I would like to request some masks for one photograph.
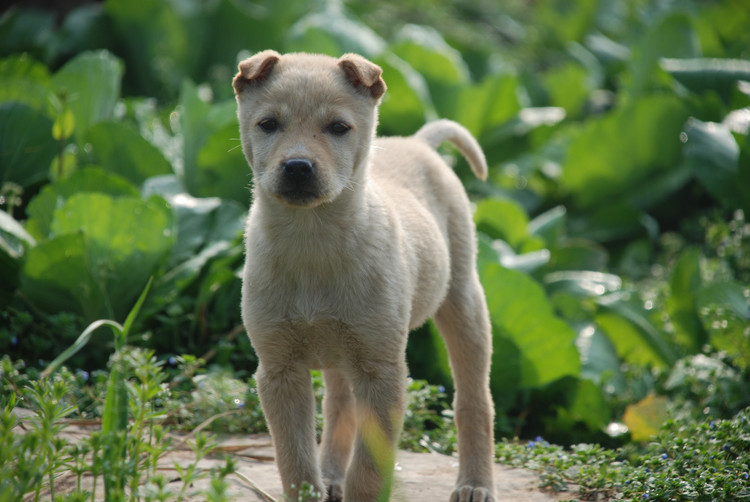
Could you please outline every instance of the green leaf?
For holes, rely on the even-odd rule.
[[[567,218],[567,211],[565,207],[560,205],[538,215],[528,223],[528,233],[542,238],[549,248],[559,242],[565,231],[565,226]]]
[[[465,126],[474,136],[480,139],[513,118],[521,111],[522,107],[519,96],[520,92],[520,84],[516,75],[504,74],[488,76],[478,84],[454,87],[451,93],[444,94],[435,104],[440,116],[453,119]]]
[[[205,21],[205,12],[198,3],[186,3],[179,6],[175,3],[158,0],[142,0],[135,2],[128,0],[110,0],[105,3],[105,9],[111,20],[116,39],[119,41],[128,72],[126,76],[130,85],[140,94],[165,98],[172,98],[184,79],[193,77],[208,48],[208,25]]]
[[[547,71],[543,76],[547,91],[550,96],[551,105],[565,109],[567,115],[577,117],[581,112],[592,90],[592,83],[587,70],[579,64],[573,63],[567,63]]]
[[[288,30],[285,44],[287,53],[297,51],[328,54],[334,56],[338,56],[345,53],[354,52],[370,58],[380,55],[386,49],[386,43],[381,37],[366,25],[345,16],[335,3],[327,3],[327,9],[322,12],[314,12],[303,17]]]
[[[50,229],[55,209],[61,206],[71,196],[77,193],[88,193],[95,192],[107,194],[113,196],[125,196],[138,197],[138,190],[125,179],[105,172],[100,169],[92,167],[86,167],[73,172],[69,177],[59,179],[53,183],[47,185],[32,199],[27,208],[28,219],[26,225],[27,231],[37,239],[43,240],[50,236]]]
[[[573,136],[563,168],[562,185],[570,191],[575,206],[587,210],[599,205],[611,206],[620,201],[626,206],[630,198],[636,198],[645,183],[656,175],[676,168],[681,154],[680,134],[688,114],[684,103],[674,96],[656,95],[642,98],[620,107],[605,117],[587,121],[582,130]]]
[[[436,116],[432,103],[432,98],[426,82],[421,74],[414,70],[409,64],[392,54],[386,53],[382,58],[373,59],[375,63],[381,66],[388,89],[379,108],[379,129],[386,135],[411,135],[427,120]]]
[[[183,165],[182,180],[190,195],[198,196],[202,189],[201,184],[203,174],[200,169],[199,156],[210,138],[215,134],[213,141],[213,147],[204,154],[203,162],[216,158],[215,148],[217,144],[227,142],[224,146],[228,152],[239,144],[230,138],[239,138],[236,114],[236,104],[234,100],[219,104],[212,104],[204,100],[199,88],[191,82],[187,80],[182,83],[179,104],[179,124],[183,137]],[[239,190],[246,185],[248,178],[244,175],[241,179],[233,180]],[[233,169],[238,169],[237,158],[241,152],[231,154]],[[245,173],[250,170],[247,166]],[[216,176],[215,172],[209,175]],[[223,129],[221,133],[216,132]]]
[[[663,58],[660,62],[661,68],[669,73],[679,82],[695,92],[717,91],[723,96],[728,96],[738,81],[750,81],[750,62],[746,60],[710,58],[689,58],[685,59]]]
[[[58,96],[73,113],[75,117],[75,137],[81,146],[90,127],[99,122],[112,118],[116,102],[120,95],[120,83],[123,72],[123,67],[120,61],[106,51],[81,53],[62,67],[52,78],[52,84]]]
[[[151,288],[153,280],[153,276],[151,276],[143,290],[128,314],[122,327],[120,335],[122,342],[117,349],[121,349],[124,345],[127,339],[127,337],[140,311]]]
[[[544,281],[550,292],[562,291],[585,297],[599,297],[613,292],[620,291],[622,284],[621,278],[617,275],[593,271],[579,271],[570,270],[568,271],[559,271],[550,273],[545,276]]]
[[[24,54],[16,55],[0,60],[0,81],[4,82],[0,88],[0,102],[16,102],[26,104],[35,110],[52,117],[53,110],[50,102],[51,80],[49,71],[45,65],[32,59],[28,54]]]
[[[68,347],[53,360],[41,374],[42,379],[47,377],[74,355],[86,346],[94,333],[100,328],[104,326],[109,326],[117,337],[118,332],[122,332],[123,328],[119,323],[111,320],[97,320],[90,324],[79,336],[74,343]]]
[[[600,386],[588,379],[579,379],[567,393],[565,407],[558,407],[556,419],[547,421],[547,427],[557,430],[573,430],[577,423],[584,424],[589,431],[596,432],[603,430],[611,418],[610,406]]]
[[[462,58],[461,53],[448,44],[439,32],[429,27],[410,24],[403,27],[398,34],[396,42],[390,46],[390,51],[402,59],[423,76],[431,86],[442,87],[469,83],[469,70]]]
[[[126,123],[120,122],[101,122],[90,129],[86,140],[91,144],[96,163],[109,172],[127,179],[136,186],[141,186],[146,179],[155,176],[173,173],[169,163],[158,149],[141,136],[135,128]]]
[[[12,102],[0,104],[0,187],[7,182],[12,182],[26,188],[42,182],[47,179],[50,164],[56,153],[58,147],[51,134],[52,122],[41,112],[35,110],[27,105]]]
[[[687,123],[683,137],[685,141],[685,157],[690,168],[701,183],[712,196],[727,209],[735,209],[739,207],[750,208],[750,202],[745,200],[739,186],[739,163],[740,149],[730,130],[725,125],[708,122],[704,122],[691,118]]]
[[[53,124],[52,133],[54,139],[58,141],[66,140],[73,134],[75,127],[75,117],[73,113],[70,109],[66,108],[61,112],[58,115]]]
[[[713,347],[724,352],[741,368],[750,368],[750,327],[750,288],[732,281],[714,283],[699,290],[697,294],[697,305],[704,328],[709,334],[709,339]]]
[[[481,267],[481,275],[494,328],[493,339],[507,339],[517,348],[520,361],[520,386],[530,388],[543,386],[565,376],[579,376],[581,367],[580,357],[575,345],[576,333],[564,322],[555,316],[542,288],[532,279],[521,272],[505,269],[498,265],[486,263]],[[498,353],[496,361],[493,357],[493,373],[504,365],[504,355]],[[553,359],[556,364],[548,364]]]
[[[581,356],[581,377],[590,380],[600,386],[608,388],[610,393],[619,393],[625,390],[625,378],[620,368],[620,361],[615,347],[607,336],[599,327],[592,323],[586,323],[578,327],[578,336],[576,340],[576,345]]]
[[[62,206],[55,210],[51,230],[56,237],[31,249],[25,264],[23,288],[29,298],[39,307],[52,312],[63,310],[80,313],[88,321],[102,318],[123,319],[134,301],[170,251],[174,241],[171,212],[163,200],[154,197],[146,201],[127,197],[114,198],[100,193],[79,193],[70,197]]]
[[[195,195],[199,197],[218,197],[239,202],[244,206],[248,206],[250,201],[251,170],[241,148],[239,134],[239,125],[235,122],[231,122],[213,133],[207,138],[204,146],[198,153],[196,160],[197,169],[196,173],[197,181]]]
[[[35,241],[24,229],[22,225],[6,212],[0,210],[0,307],[3,307],[10,302],[19,284],[19,274],[21,267],[21,260],[27,249],[35,245]]]
[[[661,340],[661,335],[650,330],[643,330],[637,323],[615,311],[605,311],[595,316],[595,322],[609,338],[617,350],[618,355],[625,361],[634,365],[641,366],[665,367],[672,363],[677,358],[668,350],[662,350],[661,346],[665,343]]]
[[[486,198],[478,202],[474,215],[474,220],[479,231],[494,239],[502,239],[516,250],[528,236],[527,228],[528,224],[528,218],[525,211],[521,205],[511,199]]]
[[[670,293],[666,299],[666,305],[667,311],[674,326],[677,339],[691,352],[698,352],[707,340],[706,333],[701,324],[696,303],[698,290],[701,286],[700,263],[702,256],[701,249],[691,248],[682,252],[675,263],[669,283]]]
[[[637,403],[633,404],[627,406],[623,417],[623,421],[627,426],[634,441],[645,441],[657,434],[663,424],[668,418],[668,401],[666,397],[649,394],[648,396]]]
[[[690,17],[686,13],[676,12],[665,17],[651,26],[645,35],[636,44],[631,62],[632,86],[631,92],[636,95],[640,95],[657,81],[660,58],[687,58],[700,56],[700,49],[697,37],[693,29]]]

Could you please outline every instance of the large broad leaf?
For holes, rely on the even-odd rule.
[[[634,441],[643,441],[647,440],[658,433],[662,425],[668,418],[668,402],[666,397],[649,394],[647,397],[635,404],[628,405],[623,416],[623,421],[627,426]]]
[[[146,179],[155,176],[173,173],[171,166],[158,149],[141,136],[136,129],[126,123],[120,122],[102,122],[92,127],[89,131],[87,138],[92,147],[96,160],[96,164],[113,174],[127,179],[136,186],[141,186]]]
[[[7,182],[12,182],[24,187],[28,187],[46,180],[48,176],[50,165],[57,151],[58,146],[52,136],[52,121],[47,118],[44,113],[35,110],[24,104],[11,102],[0,104],[0,186]]]
[[[625,388],[625,379],[620,367],[620,361],[616,349],[608,337],[595,324],[587,323],[578,326],[578,337],[575,342],[581,357],[582,366],[581,371],[581,377],[588,379],[603,387],[611,394],[622,392]]]
[[[664,343],[659,334],[650,329],[643,329],[636,320],[632,320],[616,312],[603,312],[595,317],[596,323],[608,337],[617,350],[618,355],[626,362],[640,366],[666,367],[674,362],[676,358],[672,352],[663,348]]]
[[[661,68],[669,73],[682,84],[696,92],[717,91],[726,97],[739,80],[746,81],[750,80],[750,62],[745,60],[709,58],[691,58],[685,59],[665,58],[660,61]]]
[[[545,82],[547,91],[550,96],[551,104],[565,109],[567,115],[574,116],[578,116],[582,110],[593,88],[593,83],[588,71],[583,66],[573,63],[567,63],[547,71],[543,77]]]
[[[697,305],[704,327],[709,334],[712,346],[726,353],[741,368],[750,369],[750,338],[748,334],[750,323],[750,289],[735,282],[718,282],[699,290],[697,294]]]
[[[407,63],[393,54],[387,53],[382,57],[374,60],[383,69],[383,77],[388,87],[379,109],[380,121],[380,134],[385,135],[412,135],[428,119],[435,117],[430,91],[424,78]]]
[[[661,58],[688,58],[700,56],[700,49],[697,36],[694,31],[690,17],[686,14],[678,12],[667,16],[650,26],[648,32],[635,45],[631,62],[631,70],[632,82],[631,92],[638,95],[644,92],[657,80],[660,71],[659,64]]]
[[[612,205],[618,201],[628,201],[632,198],[637,198],[645,181],[652,179],[654,175],[673,169],[678,163],[681,152],[680,133],[689,113],[681,100],[671,96],[649,96],[630,103],[602,118],[588,121],[582,130],[573,137],[563,168],[562,183],[572,194],[573,204],[581,208],[588,209],[600,204]]]
[[[517,76],[510,74],[501,74],[488,77],[478,84],[456,86],[445,92],[435,104],[440,116],[453,119],[465,126],[476,137],[481,139],[485,134],[490,134],[506,122],[512,119],[521,111],[522,105],[520,99],[520,84]]]
[[[163,176],[150,179],[143,188],[146,195],[157,194],[168,200],[176,217],[177,239],[167,263],[167,269],[154,285],[154,301],[159,302],[168,301],[199,277],[208,262],[234,251],[234,247],[240,240],[247,212],[245,206],[233,201],[216,198],[196,198],[187,194],[174,176]]]
[[[739,170],[740,149],[734,137],[728,127],[718,123],[704,122],[691,117],[685,128],[683,139],[686,143],[685,148],[685,155],[688,164],[700,182],[713,197],[727,209],[735,209],[739,207],[750,209],[750,202],[744,198],[740,187]]]
[[[288,32],[286,39],[286,50],[290,52],[299,51],[321,53],[337,56],[344,53],[351,52],[361,54],[366,57],[374,57],[379,55],[386,49],[386,43],[380,36],[367,26],[346,16],[335,2],[327,2],[325,11],[312,13],[299,20]]]
[[[0,61],[0,81],[4,82],[0,88],[0,102],[13,101],[26,104],[38,111],[50,114],[52,113],[51,104],[49,99],[51,78],[47,67],[31,58],[28,54],[22,54],[9,57]]]
[[[19,283],[19,273],[21,266],[21,259],[25,253],[26,249],[35,245],[35,241],[13,217],[4,211],[0,211],[0,307],[6,305],[11,299]]]
[[[701,324],[698,309],[696,296],[701,285],[700,264],[702,253],[700,249],[692,248],[683,251],[675,263],[669,283],[670,287],[670,293],[666,299],[666,307],[675,330],[676,339],[687,348],[689,352],[698,352],[707,341],[706,333]]]
[[[195,196],[203,197],[218,197],[235,201],[247,207],[250,199],[251,170],[241,148],[238,123],[232,121],[208,137],[204,146],[198,153],[196,160],[197,168],[196,174],[197,180]]]
[[[165,258],[174,242],[172,214],[164,200],[154,197],[146,201],[136,198],[121,197],[115,198],[99,193],[81,193],[70,197],[64,205],[56,210],[50,229],[56,237],[33,248],[29,253],[25,264],[22,288],[28,297],[39,307],[51,312],[69,310],[80,313],[88,321],[102,318],[123,319],[143,288]]]
[[[238,144],[230,138],[239,138],[236,114],[236,104],[233,100],[218,104],[212,104],[205,99],[196,85],[186,79],[182,84],[179,107],[179,124],[183,137],[183,163],[182,176],[182,181],[190,194],[197,196],[202,193],[202,175],[199,163],[199,156],[210,138],[220,130],[225,129],[217,138],[224,138],[226,151],[232,150]],[[231,183],[235,182],[237,187],[246,187],[248,180],[244,175],[240,180],[229,180],[225,183]],[[236,134],[232,133],[231,123],[237,128]],[[233,152],[233,159],[237,159],[239,152]],[[205,154],[210,159],[215,157],[211,153]],[[215,149],[217,140],[213,140]],[[207,159],[202,159],[205,164]]]
[[[123,66],[120,61],[106,51],[81,53],[65,65],[53,76],[52,83],[56,93],[67,108],[71,109],[75,117],[75,136],[78,142],[82,144],[90,127],[99,122],[112,118],[115,105],[120,95],[120,84],[123,73]]]
[[[127,83],[138,94],[161,97],[173,97],[184,79],[194,75],[210,45],[207,39],[208,26],[204,18],[205,14],[197,3],[187,2],[180,4],[158,0],[142,0],[135,2],[128,0],[111,0],[106,2],[105,7],[113,26],[117,39],[122,45],[122,50],[128,70]]]
[[[414,25],[407,25],[399,32],[397,41],[389,49],[410,65],[424,77],[430,85],[439,88],[446,86],[464,84],[469,84],[469,70],[462,58],[460,52],[448,45],[441,35],[432,28]]]
[[[590,432],[602,431],[611,419],[610,407],[600,386],[588,379],[579,379],[574,382],[571,387],[567,389],[565,406],[557,408],[557,416],[553,419],[545,420],[547,428],[553,431],[568,431],[575,430],[575,426],[580,423],[585,425]]]
[[[576,334],[570,326],[555,316],[542,288],[532,279],[521,272],[505,269],[498,265],[487,263],[481,268],[481,277],[484,285],[493,326],[496,351],[493,360],[493,372],[502,370],[504,364],[520,364],[520,386],[530,388],[543,386],[565,376],[579,376],[581,368],[580,356],[575,344]],[[509,341],[519,352],[504,354],[496,349],[498,345],[507,345]],[[520,362],[504,361],[506,357],[520,357]],[[493,376],[493,386],[497,383]]]
[[[516,250],[528,236],[528,218],[522,206],[511,199],[503,199],[485,198],[478,203],[474,216],[477,229],[494,239],[503,239]]]
[[[77,193],[97,192],[117,196],[124,196],[137,197],[139,192],[135,187],[122,177],[107,173],[95,167],[86,167],[73,172],[69,177],[58,179],[53,183],[47,185],[32,199],[27,208],[28,219],[26,223],[26,228],[31,235],[40,240],[50,237],[50,230],[55,210],[63,205],[68,198]]]

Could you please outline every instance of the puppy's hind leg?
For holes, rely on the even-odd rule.
[[[459,473],[455,489],[450,498],[450,502],[491,502],[495,500],[493,473],[494,441],[493,432],[494,409],[489,389],[489,373],[491,358],[491,329],[483,292],[475,272],[469,272],[463,281],[455,279],[446,299],[434,319],[447,345],[456,391],[454,399],[454,412],[458,435]]]
[[[328,497],[327,502],[339,502],[343,500],[343,488],[346,471],[351,455],[356,428],[354,400],[350,385],[341,372],[335,369],[328,369],[323,371],[325,394],[323,401],[324,425],[321,444],[321,465],[324,483],[328,490]]]

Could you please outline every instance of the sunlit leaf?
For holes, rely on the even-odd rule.
[[[657,434],[659,430],[668,417],[667,408],[668,403],[667,398],[653,394],[649,394],[648,396],[637,403],[627,406],[623,417],[623,421],[627,426],[634,441],[645,441]]]
[[[36,246],[29,253],[24,266],[24,280],[22,286],[26,294],[38,307],[51,312],[65,311],[78,312],[88,321],[102,318],[123,319],[151,276],[166,257],[174,241],[171,212],[163,200],[155,198],[144,201],[138,198],[120,197],[116,198],[100,193],[79,193],[72,196],[60,207],[56,209],[50,231],[57,237]]]
[[[502,239],[509,243],[514,248],[520,245],[527,235],[528,218],[523,208],[516,202],[510,199],[485,198],[478,203],[474,215],[474,219],[478,230],[495,239]]]
[[[78,55],[55,73],[52,79],[52,84],[56,94],[72,112],[75,117],[75,136],[78,142],[82,143],[90,127],[98,122],[112,118],[116,102],[120,95],[120,83],[124,70],[120,61],[106,51],[85,52]]]
[[[55,210],[63,204],[68,198],[77,193],[97,192],[117,196],[138,196],[138,189],[121,177],[107,173],[98,168],[86,167],[76,171],[66,178],[59,179],[54,183],[46,185],[31,201],[27,209],[28,219],[26,223],[27,230],[36,238],[42,240],[50,236],[50,229]]]
[[[520,272],[506,269],[490,263],[482,265],[481,276],[484,285],[494,329],[494,337],[509,340],[518,350],[520,369],[520,387],[538,387],[554,381],[565,376],[579,376],[581,366],[580,357],[575,345],[576,333],[564,322],[555,316],[542,288],[533,279]],[[504,357],[513,357],[513,354],[498,354],[493,361],[493,368],[497,365],[502,366]],[[549,364],[549,360],[554,360],[556,364]]]

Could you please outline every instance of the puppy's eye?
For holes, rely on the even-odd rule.
[[[264,119],[259,122],[258,125],[265,133],[272,133],[278,130],[279,125],[276,119],[268,118],[269,119]]]
[[[348,132],[351,128],[350,126],[344,123],[339,121],[340,122],[334,122],[329,125],[327,129],[331,134],[338,136],[342,136]]]

